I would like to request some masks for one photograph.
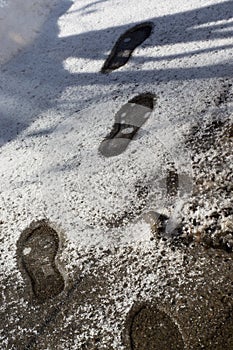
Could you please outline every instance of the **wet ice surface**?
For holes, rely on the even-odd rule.
[[[165,1],[161,4],[144,1],[142,8],[130,0],[125,9],[122,2],[109,1],[92,4],[88,1],[75,1],[71,8],[66,2],[59,5],[35,42],[1,69],[1,136],[0,201],[1,277],[4,281],[2,294],[12,323],[12,337],[24,339],[25,333],[36,334],[38,325],[26,324],[24,329],[21,322],[25,307],[29,314],[40,310],[27,302],[26,287],[17,266],[16,255],[16,243],[22,231],[34,221],[47,218],[60,235],[66,237],[66,247],[61,256],[68,276],[74,277],[77,269],[85,276],[96,272],[98,266],[111,266],[107,277],[109,295],[121,317],[116,321],[113,310],[106,321],[107,304],[96,307],[85,302],[66,320],[65,329],[74,323],[80,315],[88,320],[94,312],[95,323],[83,325],[82,331],[69,343],[75,349],[85,343],[90,334],[104,334],[103,344],[113,343],[114,349],[121,350],[119,328],[139,293],[142,300],[150,299],[153,289],[156,296],[164,292],[168,299],[170,289],[164,289],[167,271],[182,284],[183,252],[173,250],[163,241],[153,245],[154,234],[142,215],[146,212],[157,212],[170,218],[166,225],[166,235],[172,235],[176,227],[183,223],[182,234],[198,242],[231,250],[232,213],[227,209],[232,207],[230,194],[232,190],[232,141],[224,133],[232,117],[232,97],[228,86],[228,98],[224,98],[225,80],[230,77],[232,52],[232,2],[194,1],[185,3]],[[112,159],[102,158],[97,149],[113,125],[116,112],[133,97],[146,91],[159,97],[153,112],[124,153]],[[107,78],[98,73],[117,38],[137,21],[150,20],[148,13],[154,18],[155,30],[145,43],[136,49],[128,64]],[[178,192],[167,197],[167,176],[175,169],[178,175]],[[13,280],[13,275],[17,282],[11,290],[19,289],[20,300],[8,297],[5,279]],[[120,269],[124,259],[127,273],[119,282],[114,276]],[[216,119],[223,122],[224,128],[209,128]],[[157,269],[163,251],[166,257],[162,270]],[[127,256],[136,260],[128,267]],[[209,133],[215,136],[209,148]],[[66,339],[60,338],[61,346],[66,344]],[[206,145],[201,150],[202,139],[206,140]]]

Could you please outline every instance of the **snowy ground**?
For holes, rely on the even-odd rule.
[[[33,222],[45,218],[66,238],[67,246],[60,259],[65,261],[66,276],[72,275],[72,269],[79,268],[83,273],[90,268],[82,261],[95,246],[97,259],[100,249],[138,249],[142,245],[143,263],[149,266],[154,254],[146,256],[146,250],[150,251],[152,234],[149,225],[143,220],[142,213],[120,227],[108,228],[106,222],[114,216],[120,217],[124,212],[136,211],[140,205],[136,189],[138,185],[150,189],[143,212],[154,210],[171,217],[167,229],[167,235],[178,225],[184,204],[190,200],[194,185],[191,149],[186,146],[186,138],[192,127],[204,127],[216,119],[232,123],[232,85],[233,69],[232,60],[233,10],[232,1],[197,0],[184,2],[179,0],[156,2],[145,0],[141,3],[134,0],[67,1],[53,2],[44,0],[38,4],[26,0],[22,1],[0,2],[0,44],[3,49],[0,71],[0,153],[1,157],[0,180],[0,197],[1,275],[5,279],[16,273],[21,284],[23,279],[17,269],[15,247],[21,232]],[[114,124],[114,115],[129,100],[142,92],[150,92],[157,96],[156,105],[149,119],[123,154],[112,158],[104,158],[98,151],[98,146]],[[119,36],[132,26],[143,21],[153,22],[154,26],[151,36],[135,50],[129,62],[121,68],[107,75],[100,74],[101,67]],[[170,163],[175,164],[180,183],[178,195],[171,202],[165,197],[164,187]],[[152,281],[159,285],[162,276],[152,275]],[[221,103],[216,103],[226,89],[226,99]],[[207,212],[211,204],[211,198],[208,199]],[[115,349],[121,349],[116,339]],[[191,215],[186,206],[185,216]],[[167,254],[175,254],[170,251],[167,247]],[[80,345],[86,335],[80,338]],[[206,216],[204,211],[200,217]]]
[[[40,33],[40,30],[51,10],[56,2],[56,0],[49,1],[47,0],[43,0],[38,2],[27,0],[24,1],[2,0],[0,2],[0,40],[1,52],[0,63],[2,64],[7,61],[21,49],[25,47],[32,42],[35,37]]]

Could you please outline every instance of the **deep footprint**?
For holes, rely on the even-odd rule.
[[[20,266],[24,271],[31,282],[31,286],[34,296],[40,301],[44,301],[61,293],[64,288],[64,280],[55,263],[55,258],[59,248],[59,239],[57,233],[50,227],[44,223],[32,230],[22,234],[18,242],[18,257]]]
[[[101,70],[102,73],[108,73],[114,70],[119,68],[127,63],[135,48],[141,44],[150,36],[153,26],[152,22],[147,22],[137,25],[130,29],[120,36],[113,48],[109,56],[105,62]]]
[[[130,142],[144,123],[147,121],[152,111],[154,106],[155,96],[150,93],[146,93],[137,96],[132,99],[127,103],[119,110],[115,116],[115,122],[111,131],[100,144],[99,150],[102,155],[106,157],[111,157],[119,155],[125,151]]]
[[[177,326],[166,313],[160,310],[155,307],[142,307],[134,316],[131,325],[130,334],[131,350],[164,350],[162,349],[182,350],[184,349],[184,345],[182,337]]]

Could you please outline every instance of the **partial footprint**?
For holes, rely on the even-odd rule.
[[[34,295],[38,300],[43,301],[55,296],[62,292],[64,288],[64,280],[55,263],[55,258],[59,248],[59,238],[56,232],[44,222],[43,222],[33,229],[23,232],[18,242],[18,252],[19,265],[24,275],[26,274],[31,283],[31,287]]]
[[[141,127],[148,119],[152,111],[154,106],[155,96],[150,93],[145,93],[137,96],[132,99],[127,103],[120,108],[115,117],[115,122],[111,131],[109,135],[107,135],[100,145],[99,150],[104,157],[109,157],[116,156],[120,154],[125,151],[128,145],[133,138]]]
[[[166,184],[167,194],[169,197],[173,197],[177,196],[178,191],[179,187],[179,176],[177,171],[174,165],[169,167],[166,180]]]
[[[160,310],[155,307],[147,306],[149,307],[144,306],[134,316],[131,322],[130,333],[130,340],[131,350],[184,350],[184,345],[182,337],[177,325],[174,322],[166,313]]]
[[[153,24],[150,22],[146,22],[135,26],[127,31],[122,35],[119,38],[113,48],[109,56],[105,62],[101,70],[102,73],[108,73],[116,69],[117,69],[126,64],[136,47],[143,43],[150,35],[153,27]]]

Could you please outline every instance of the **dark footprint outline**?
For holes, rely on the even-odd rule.
[[[133,305],[133,306],[129,312],[125,323],[123,339],[127,349],[134,350],[166,349],[181,350],[185,350],[185,345],[182,334],[177,325],[169,314],[163,309],[152,304],[145,303]],[[142,319],[145,322],[137,329],[142,336],[139,344],[143,345],[143,349],[142,346],[138,347],[138,343],[135,342],[134,331],[135,323],[139,321],[137,320],[142,313]],[[163,324],[163,329],[155,327],[160,325]],[[148,323],[149,327],[145,328],[145,323]],[[171,343],[172,347],[169,347],[169,342]],[[176,343],[172,342],[175,338]],[[147,338],[145,337],[147,334]]]
[[[128,146],[130,142],[144,123],[149,119],[149,115],[153,110],[156,96],[151,93],[144,93],[137,96],[130,100],[124,105],[120,109],[115,116],[115,121],[112,128],[111,132],[106,136],[99,146],[99,150],[102,155],[106,157],[111,157],[116,156],[121,154],[125,151]],[[139,112],[139,115],[135,114]]]
[[[179,175],[177,170],[174,165],[170,165],[170,166],[168,169],[168,171],[166,179],[166,184],[167,196],[169,197],[173,197],[173,198],[177,196],[179,188]]]
[[[56,231],[49,225],[47,221],[43,220],[29,225],[31,226],[22,232],[17,242],[17,252],[16,252],[19,268],[23,276],[27,283],[27,287],[29,284],[32,297],[36,299],[40,302],[44,302],[48,299],[50,299],[60,294],[64,290],[65,286],[64,279],[56,263],[56,257],[58,253],[60,240]]]
[[[110,54],[106,60],[101,70],[102,73],[109,73],[112,71],[121,67],[127,63],[136,47],[142,44],[151,34],[154,24],[151,22],[145,22],[140,24],[136,25],[128,30],[123,34],[119,38],[115,44]]]

